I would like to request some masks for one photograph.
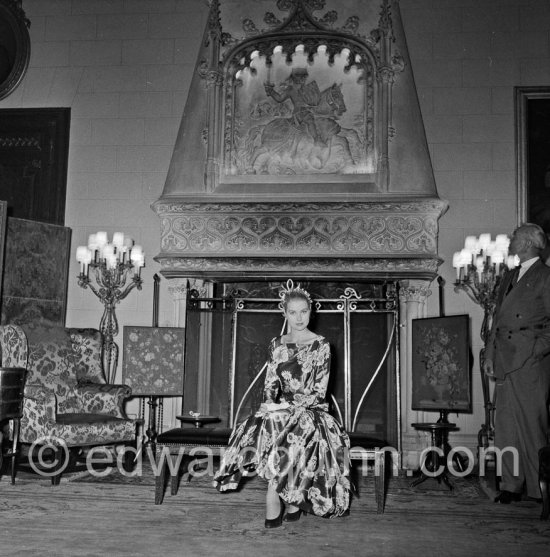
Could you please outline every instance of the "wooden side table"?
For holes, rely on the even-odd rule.
[[[453,486],[448,477],[447,473],[449,469],[447,460],[451,448],[448,442],[448,432],[459,429],[454,423],[444,422],[435,422],[433,423],[415,423],[411,424],[415,429],[423,431],[429,431],[431,434],[431,446],[432,450],[427,453],[423,463],[421,463],[421,476],[411,483],[412,488],[424,482],[426,479],[435,477],[440,484],[442,480],[452,491]],[[435,476],[435,472],[441,469],[441,472]],[[425,470],[432,473],[426,475]]]
[[[0,471],[2,466],[3,456],[5,456],[12,459],[11,474],[11,483],[14,484],[17,465],[19,433],[19,425],[23,410],[23,402],[24,388],[26,377],[26,368],[14,368],[0,367]],[[12,447],[4,452],[4,439],[3,429],[11,419],[13,424]]]

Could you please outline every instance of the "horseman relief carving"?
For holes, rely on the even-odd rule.
[[[364,77],[358,72],[354,75],[340,71],[338,67],[329,68],[327,63],[323,66],[322,53],[318,53],[317,63],[308,66],[306,59],[301,63],[298,52],[292,67],[283,62],[277,63],[275,56],[272,67],[263,65],[261,60],[257,62],[257,69],[240,76],[241,84],[236,89],[236,123],[232,164],[233,174],[248,175],[358,174],[369,172],[369,153],[364,135],[366,117],[365,88]]]

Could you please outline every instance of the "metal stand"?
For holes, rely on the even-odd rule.
[[[489,447],[489,442],[494,439],[494,400],[491,396],[490,387],[490,379],[485,373],[485,347],[490,329],[493,315],[495,310],[498,291],[504,272],[504,265],[498,272],[492,267],[485,269],[482,273],[478,273],[474,267],[470,266],[468,272],[464,275],[459,277],[455,283],[455,292],[464,291],[472,301],[481,306],[484,314],[480,335],[483,345],[479,355],[479,363],[484,405],[484,421],[478,433],[478,450]]]
[[[158,435],[157,428],[157,417],[158,399],[161,397],[155,396],[150,396],[148,402],[149,407],[148,426],[146,433],[148,439],[145,445],[150,445],[154,455],[156,451],[156,439]]]
[[[415,429],[425,431],[430,431],[431,435],[431,449],[425,456],[424,462],[421,465],[421,476],[411,483],[411,487],[415,487],[430,478],[435,478],[440,484],[442,480],[451,491],[453,486],[447,475],[448,469],[448,456],[451,448],[448,442],[448,432],[457,429],[456,424],[448,422],[447,417],[448,411],[441,411],[439,420],[435,423],[413,423],[412,425]],[[457,468],[462,469],[462,464],[457,457],[455,464]],[[453,460],[454,462],[458,455],[454,455]]]
[[[104,310],[99,327],[103,337],[102,356],[107,383],[113,383],[118,364],[119,347],[113,338],[119,333],[119,327],[116,315],[116,305],[127,296],[134,287],[141,291],[142,280],[139,271],[135,272],[132,263],[128,261],[120,262],[113,268],[107,268],[105,261],[93,261],[89,266],[93,272],[97,288],[91,281],[87,273],[81,272],[78,277],[78,285],[84,288],[89,288],[104,305]],[[130,273],[134,273],[131,282],[127,283]]]

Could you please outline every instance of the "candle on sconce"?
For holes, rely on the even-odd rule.
[[[464,249],[468,250],[471,254],[479,252],[478,251],[478,241],[476,237],[474,236],[467,236],[465,239]]]
[[[85,246],[78,246],[76,252],[76,258],[77,260],[80,264],[80,273],[84,275],[84,268],[86,259],[87,261],[88,253],[88,248]]]
[[[498,234],[500,235],[497,235],[495,240],[495,244],[498,250],[505,252],[507,252],[509,247],[510,241],[509,237],[507,235],[503,234]]]
[[[122,248],[124,244],[124,234],[121,232],[114,232],[113,237],[112,244],[118,249],[116,250],[122,249]]]
[[[108,242],[108,237],[107,232],[103,231],[98,231],[95,235],[96,242],[99,248],[101,248],[107,244]]]
[[[496,250],[493,254],[492,257],[492,261],[494,265],[495,263],[495,270],[498,275],[500,272],[500,267],[502,263],[503,265],[504,259],[504,252],[500,250]]]
[[[115,255],[115,249],[113,245],[107,243],[102,247],[102,251],[101,256],[103,259],[107,260],[113,256]]]
[[[145,258],[144,257],[143,251],[141,245],[135,245],[131,248],[130,253],[130,262],[135,266],[137,266],[135,261],[138,261]]]
[[[461,260],[461,256],[460,252],[456,252],[453,254],[452,265],[454,269],[455,267],[456,271],[456,276],[457,282],[460,278],[460,274],[462,265]]]
[[[479,249],[484,250],[486,250],[489,245],[490,245],[491,241],[491,235],[488,233],[484,233],[479,236],[478,245]]]

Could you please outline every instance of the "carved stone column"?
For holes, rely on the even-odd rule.
[[[173,323],[175,327],[185,327],[186,313],[186,307],[188,291],[188,281],[187,277],[182,279],[171,279],[169,282],[168,290],[173,300]]]
[[[172,326],[177,327],[185,327],[186,315],[186,306],[188,291],[188,278],[179,278],[177,279],[170,279],[167,289],[172,299]],[[162,431],[168,428],[172,428],[179,425],[176,416],[181,414],[182,408],[182,397],[168,397],[160,399],[159,417],[162,421],[159,425],[159,430]]]
[[[188,410],[198,411],[205,414],[209,414],[210,388],[211,379],[212,329],[212,314],[206,312],[201,315],[200,327],[201,329],[200,339],[198,368],[198,381],[196,397],[196,407]],[[205,298],[212,297],[213,293],[213,283],[200,279],[190,279],[190,290],[196,290],[199,298]]]
[[[399,289],[401,329],[400,339],[401,395],[402,467],[407,468],[417,468],[419,463],[419,457],[422,449],[418,432],[411,426],[413,422],[425,421],[424,412],[411,410],[412,394],[412,319],[427,317],[427,299],[431,292],[429,288],[430,282],[425,280],[402,280]]]

